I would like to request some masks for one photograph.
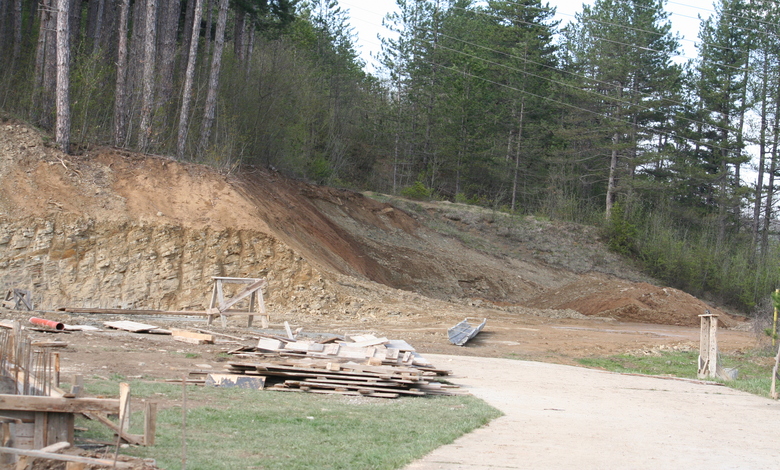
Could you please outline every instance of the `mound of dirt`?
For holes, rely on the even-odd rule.
[[[76,156],[66,156],[46,144],[40,133],[16,122],[0,123],[0,216],[0,287],[30,289],[40,309],[68,306],[119,308],[204,309],[213,276],[265,277],[269,280],[268,306],[271,312],[293,318],[365,319],[446,321],[465,316],[479,316],[484,308],[570,318],[573,313],[629,321],[698,326],[698,316],[707,309],[720,314],[725,325],[733,325],[737,321],[685,293],[652,285],[606,250],[590,229],[529,218],[518,218],[447,203],[426,203],[417,213],[349,191],[316,186],[287,178],[268,169],[246,169],[237,175],[228,175],[204,166],[110,148],[91,148]],[[551,239],[550,232],[564,234]]]

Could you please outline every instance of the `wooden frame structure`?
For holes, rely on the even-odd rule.
[[[713,378],[718,376],[718,352],[717,339],[718,315],[706,311],[706,313],[698,316],[701,318],[700,343],[700,349],[698,361],[698,378]]]
[[[261,317],[262,328],[268,328],[268,316],[265,308],[262,290],[267,284],[265,279],[258,278],[212,277],[214,284],[210,304],[207,310],[208,318],[208,324],[211,325],[215,317],[219,315],[221,319],[223,328],[227,326],[227,315],[239,315],[248,317],[247,326],[251,328],[255,314]],[[248,285],[231,298],[225,300],[224,291],[224,284],[244,284]],[[230,309],[243,300],[248,298],[249,302],[249,306],[247,310]]]

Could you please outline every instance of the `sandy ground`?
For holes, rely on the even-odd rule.
[[[430,359],[441,366],[452,369],[458,377],[452,380],[505,413],[502,417],[409,465],[406,470],[463,469],[670,469],[777,469],[780,456],[773,432],[780,417],[780,406],[777,402],[720,386],[677,380],[619,374],[554,364],[501,359],[430,355]]]

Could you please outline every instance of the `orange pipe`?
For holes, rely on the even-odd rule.
[[[58,330],[64,330],[64,324],[53,320],[49,320],[35,317],[31,317],[29,320],[32,324],[46,327],[51,328]]]

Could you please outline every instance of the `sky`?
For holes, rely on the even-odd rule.
[[[395,0],[338,0],[343,10],[348,10],[351,18],[351,24],[357,36],[357,45],[362,58],[366,63],[366,70],[371,73],[376,71],[376,61],[371,57],[378,53],[381,46],[376,34],[387,36],[392,33],[382,26],[382,19],[389,12],[395,10],[396,6]],[[692,4],[697,0],[682,0],[680,1],[668,1],[666,8],[671,14],[672,30],[678,32],[681,36],[682,56],[676,60],[682,62],[696,56],[695,44],[697,39],[700,22],[698,16],[706,18],[713,13],[713,5],[708,2],[700,2],[698,6]],[[583,2],[579,0],[549,0],[550,5],[557,8],[557,19],[561,20],[561,25],[574,21],[576,12],[581,11]],[[584,3],[592,4],[592,0]]]

